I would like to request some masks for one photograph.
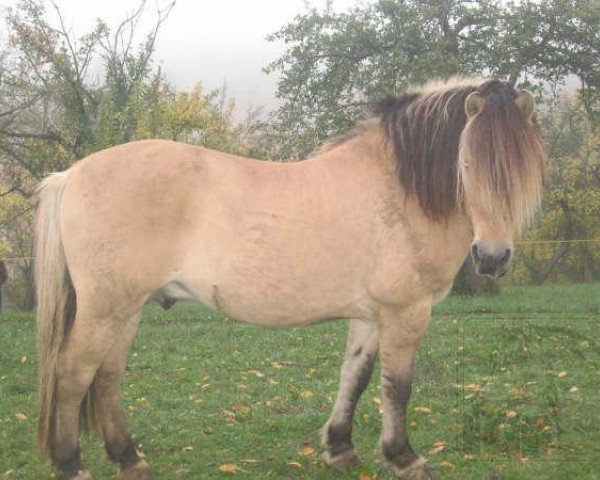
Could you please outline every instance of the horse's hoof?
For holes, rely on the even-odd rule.
[[[59,475],[59,479],[64,480],[92,480],[92,477],[89,471],[85,470],[79,470],[75,476],[65,476],[65,474]]]
[[[129,468],[123,469],[119,472],[117,476],[118,480],[154,480],[155,478],[147,463],[143,460],[141,460]]]
[[[424,457],[420,456],[410,465],[402,468],[392,464],[392,470],[396,477],[403,480],[435,480],[436,476]]]
[[[323,462],[330,468],[335,470],[342,471],[350,468],[357,467],[361,463],[353,448],[351,448],[337,455],[333,456],[329,450],[327,450],[323,453],[322,458]]]

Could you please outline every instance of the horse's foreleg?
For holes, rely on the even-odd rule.
[[[427,467],[425,458],[415,453],[409,442],[406,425],[407,406],[411,395],[412,372],[417,349],[428,324],[430,315],[430,305],[426,304],[398,310],[390,309],[382,312],[379,323],[380,333],[381,379],[383,414],[381,440],[381,449],[386,460],[391,463],[394,472],[399,478],[422,479],[433,478]]]
[[[129,349],[137,331],[139,320],[139,312],[127,323],[117,341],[102,363],[96,374],[92,388],[92,397],[94,414],[99,430],[104,437],[106,450],[109,458],[120,465],[121,470],[118,477],[122,480],[137,479],[151,479],[153,476],[146,462],[139,457],[132,440],[126,423],[125,412],[119,393],[119,387],[125,368]]]
[[[326,450],[323,455],[324,462],[329,466],[336,469],[342,469],[353,466],[359,463],[351,440],[353,416],[359,399],[369,382],[379,346],[377,326],[373,323],[354,320],[350,322],[344,363],[341,370],[340,386],[333,411],[322,432],[322,442]]]

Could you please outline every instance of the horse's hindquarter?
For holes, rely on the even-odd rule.
[[[350,198],[344,189],[352,188],[343,179],[333,178],[314,161],[286,165],[242,159],[212,151],[170,142],[148,141],[129,144],[101,152],[79,163],[72,169],[63,195],[61,227],[65,252],[79,300],[99,301],[98,296],[111,307],[138,302],[166,284],[179,285],[194,297],[241,320],[257,323],[290,325],[314,322],[337,316],[369,316],[363,281],[373,256],[372,215],[366,208],[356,209],[362,201],[358,192]]]

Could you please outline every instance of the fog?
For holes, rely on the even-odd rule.
[[[243,118],[248,106],[263,106],[268,110],[276,105],[275,93],[277,78],[273,75],[266,75],[261,69],[284,53],[285,45],[266,41],[266,36],[277,30],[306,9],[307,5],[323,8],[327,0],[313,0],[309,2],[302,0],[178,0],[159,34],[154,58],[172,84],[181,89],[188,89],[200,81],[208,89],[219,87],[226,82],[229,94],[237,100],[237,118]],[[139,0],[105,0],[101,2],[82,0],[55,0],[70,31],[78,37],[92,29],[97,17],[105,20],[109,26],[115,27],[139,5]],[[140,33],[148,32],[155,24],[157,9],[164,8],[170,3],[163,0],[148,0],[147,6],[138,28]],[[357,0],[334,0],[333,5],[336,10],[344,10],[356,4]],[[51,21],[58,20],[51,1],[44,1]],[[16,0],[0,0],[1,11],[16,4]]]

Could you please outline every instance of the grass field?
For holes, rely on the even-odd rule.
[[[346,331],[345,321],[298,329],[266,329],[233,322],[194,305],[177,305],[166,313],[153,306],[147,308],[131,354],[122,390],[138,449],[144,453],[160,479],[272,478],[277,479],[390,479],[377,450],[379,427],[378,372],[362,399],[355,424],[355,442],[364,465],[346,473],[329,472],[319,461],[319,430],[327,418],[335,396]],[[410,433],[414,447],[429,458],[440,479],[600,479],[600,284],[590,285],[505,288],[499,296],[478,298],[452,297],[438,307],[419,353],[414,392],[409,409]],[[35,421],[35,324],[31,314],[7,312],[0,316],[0,479],[48,479],[49,469],[33,447]],[[97,480],[114,478],[115,467],[105,461],[100,439],[94,435],[82,441],[85,461]]]

